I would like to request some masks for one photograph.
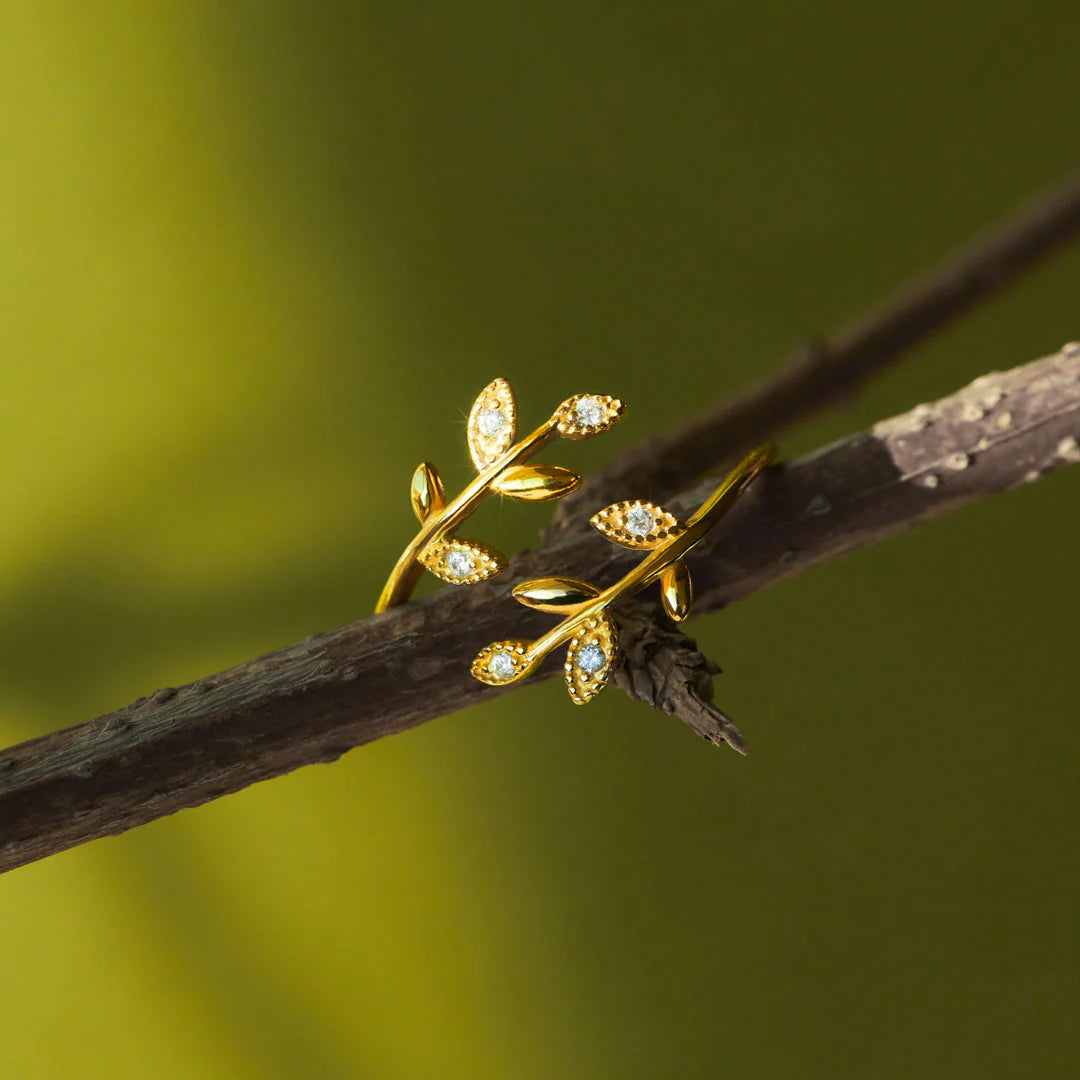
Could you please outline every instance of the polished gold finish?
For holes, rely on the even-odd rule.
[[[561,498],[575,490],[581,483],[581,477],[572,471],[559,466],[543,465],[532,466],[521,465],[508,468],[491,484],[492,488],[500,494],[528,501],[546,501]]]
[[[602,591],[587,583],[565,578],[542,578],[520,584],[514,590],[515,597],[526,606],[566,615],[562,622],[536,641],[503,641],[488,646],[473,660],[472,675],[489,685],[503,685],[528,677],[551,651],[570,640],[565,667],[567,686],[575,703],[583,704],[600,692],[613,670],[617,647],[617,629],[607,610],[616,600],[634,594],[660,578],[665,609],[676,622],[686,618],[692,603],[692,585],[683,558],[704,539],[707,533],[775,454],[775,448],[769,443],[750,452],[732,469],[705,503],[684,523],[660,507],[642,501],[615,504],[594,516],[591,524],[610,539],[628,547],[650,551],[641,563],[615,584]],[[636,506],[652,516],[652,526],[643,515],[629,515]]]
[[[662,603],[667,615],[675,622],[681,622],[686,619],[692,606],[692,584],[689,572],[684,562],[680,559],[666,567],[660,577]]]
[[[496,549],[479,541],[455,537],[457,528],[491,492],[526,501],[542,501],[561,498],[579,486],[582,478],[567,468],[542,464],[525,466],[525,462],[556,438],[584,439],[608,430],[621,418],[625,407],[618,399],[602,395],[579,394],[563,402],[549,419],[516,444],[517,406],[509,383],[500,377],[485,387],[471,408],[467,426],[468,451],[480,474],[455,498],[448,502],[436,467],[424,461],[414,472],[410,493],[413,509],[421,523],[421,530],[397,560],[375,607],[377,613],[406,602],[425,567],[442,580],[455,585],[472,584],[492,576],[506,566],[506,557]]]
[[[554,577],[531,580],[514,587],[513,596],[522,604],[533,609],[545,612],[564,615],[572,613],[584,604],[600,595],[600,589],[588,583],[575,579]]]
[[[432,512],[439,514],[445,507],[445,490],[435,465],[425,462],[420,464],[414,473],[411,485],[411,499],[414,511],[419,521],[423,523]]]

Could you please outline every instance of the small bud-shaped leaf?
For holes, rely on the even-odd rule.
[[[532,609],[554,614],[571,615],[576,609],[600,595],[600,590],[587,582],[569,578],[549,577],[522,582],[513,589],[513,595],[518,602]]]
[[[512,466],[502,471],[490,486],[502,495],[522,500],[543,501],[561,498],[576,489],[581,484],[581,477],[572,471],[561,467],[541,464]]]
[[[446,504],[444,487],[436,467],[430,463],[424,462],[419,465],[413,475],[411,486],[411,499],[414,512],[422,524],[431,513],[440,513]]]
[[[624,403],[617,398],[595,394],[578,394],[564,401],[553,415],[559,434],[564,438],[575,440],[585,439],[609,430],[619,421],[625,409]]]
[[[608,539],[626,547],[646,550],[656,548],[684,530],[684,525],[672,515],[657,505],[640,500],[634,500],[613,504],[595,514],[589,523]]]
[[[496,549],[479,541],[456,538],[430,544],[420,553],[419,560],[428,570],[445,582],[457,585],[472,584],[493,576],[507,565],[506,557]]]
[[[527,673],[527,661],[526,652],[532,642],[520,640],[509,640],[492,643],[482,650],[473,661],[471,672],[474,678],[489,685],[501,685],[515,681]]]
[[[505,379],[499,378],[490,383],[479,395],[473,405],[468,419],[467,434],[470,455],[477,469],[482,472],[512,445],[516,431],[516,403],[509,384]]]
[[[692,585],[689,572],[683,560],[679,559],[665,568],[660,577],[661,593],[663,606],[670,619],[681,623],[689,614],[692,604]]]
[[[598,694],[607,683],[612,671],[617,651],[618,641],[617,629],[611,617],[605,613],[601,613],[586,621],[571,640],[565,664],[565,677],[571,698],[577,704],[584,704]]]

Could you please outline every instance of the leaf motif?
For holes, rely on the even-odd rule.
[[[473,404],[468,420],[467,435],[470,454],[474,464],[479,471],[483,471],[512,445],[516,431],[516,403],[509,383],[502,377],[493,381],[482,391]]]
[[[691,580],[688,569],[682,559],[678,559],[663,570],[660,580],[663,607],[670,618],[678,623],[686,619],[691,609],[693,596]]]
[[[684,530],[685,526],[674,516],[655,504],[640,499],[613,504],[595,514],[590,520],[590,524],[608,539],[626,547],[643,550],[654,549]]]
[[[573,614],[578,607],[600,595],[600,590],[589,583],[571,578],[548,577],[520,583],[513,590],[513,596],[520,603],[535,610],[567,616]]]
[[[414,512],[422,524],[431,513],[440,513],[446,506],[445,491],[440,476],[435,466],[427,462],[422,462],[413,473],[410,496]]]
[[[598,694],[607,683],[613,668],[618,646],[617,628],[611,617],[605,613],[601,613],[587,620],[571,640],[565,664],[565,677],[571,698],[577,705],[586,703]]]
[[[560,498],[575,490],[581,484],[581,477],[571,470],[557,466],[539,464],[512,466],[502,471],[490,486],[502,495],[522,500],[535,501],[546,501]]]
[[[575,440],[585,439],[609,430],[621,419],[626,405],[619,399],[605,395],[591,394],[578,394],[564,401],[553,415],[559,434],[564,438]]]
[[[471,673],[476,679],[489,685],[503,685],[517,680],[527,674],[526,652],[532,642],[520,640],[509,640],[491,643],[478,653],[472,664]]]
[[[449,540],[437,541],[427,546],[417,558],[431,572],[442,580],[451,584],[462,585],[472,584],[486,579],[498,573],[508,564],[505,556],[496,549],[479,541],[456,538]]]

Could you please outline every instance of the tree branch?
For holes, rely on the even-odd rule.
[[[669,435],[642,442],[593,474],[579,490],[559,505],[551,529],[565,533],[582,527],[589,515],[581,510],[632,497],[648,497],[659,500],[693,482],[704,471],[717,466],[855,393],[868,379],[905,355],[909,350],[1018,279],[1035,264],[1080,234],[1080,178],[1078,174],[1058,189],[1030,203],[933,270],[908,283],[890,299],[837,333],[830,342],[804,345],[777,372]]]
[[[514,582],[555,572],[602,584],[626,572],[641,555],[607,543],[599,537],[570,534],[514,559],[508,572],[488,583],[456,589],[323,634],[175,690],[166,688],[106,716],[20,744],[0,754],[0,870],[15,867],[94,838],[116,833],[308,764],[331,761],[350,749],[517,688],[488,688],[469,677],[469,662],[489,641],[543,632],[551,618],[510,602]],[[1080,457],[1080,344],[1005,374],[985,376],[962,391],[763,474],[691,559],[699,612],[718,610],[775,582],[990,494],[1024,484]],[[632,664],[619,679],[632,694],[678,714],[710,741],[740,742],[729,721],[708,702],[708,661],[694,662],[685,640],[636,643],[628,636]],[[674,509],[697,506],[712,484],[677,499]],[[560,666],[552,662],[540,675],[554,675]]]

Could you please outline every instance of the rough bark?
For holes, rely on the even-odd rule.
[[[517,688],[489,688],[470,678],[468,665],[481,646],[500,638],[538,635],[552,617],[526,610],[508,597],[513,583],[549,572],[605,584],[626,571],[641,555],[609,544],[598,536],[571,533],[515,558],[508,572],[488,583],[442,593],[309,639],[180,688],[166,688],[108,715],[21,744],[0,753],[0,871],[213,799],[307,764],[331,761],[353,748]],[[1032,481],[1062,465],[1080,461],[1080,344],[1041,361],[980,379],[957,394],[890,420],[762,475],[690,560],[697,595],[695,613],[714,611],[785,578],[985,496]],[[719,710],[708,707],[708,661],[694,662],[686,641],[646,630],[646,638],[628,644],[648,654],[622,682],[634,696],[679,714],[710,741],[740,742]],[[679,513],[698,504],[712,487],[707,483],[669,503]],[[541,675],[556,674],[562,662],[556,657]]]

